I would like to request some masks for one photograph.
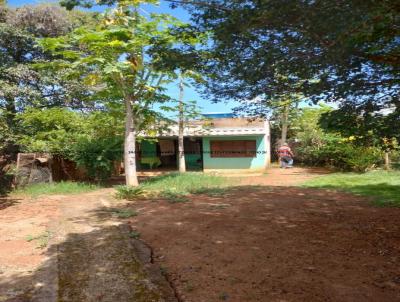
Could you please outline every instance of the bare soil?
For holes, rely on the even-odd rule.
[[[0,301],[15,302],[37,301],[42,302],[62,302],[66,301],[77,302],[106,302],[123,301],[148,302],[175,301],[174,293],[159,271],[155,271],[149,255],[145,258],[147,251],[142,245],[139,251],[135,240],[130,237],[130,230],[124,220],[117,217],[118,211],[123,210],[123,202],[114,207],[113,190],[106,189],[87,194],[64,196],[52,196],[33,199],[3,199],[0,221]],[[139,259],[139,252],[143,254]]]
[[[35,199],[17,197],[0,199],[0,301],[16,302],[29,301],[116,302],[135,301],[141,302],[162,301],[200,302],[227,301],[237,302],[355,301],[400,301],[400,208],[375,208],[364,198],[339,192],[296,188],[298,183],[326,172],[322,170],[297,169],[271,169],[266,175],[235,178],[240,183],[221,196],[192,195],[189,202],[172,204],[163,200],[142,200],[131,203],[113,200],[111,188],[79,195],[42,197]],[[139,215],[127,219],[119,218],[117,212],[134,209]],[[139,234],[141,240],[131,239]]]
[[[343,193],[283,186],[281,184],[295,184],[325,172],[321,171],[298,169],[284,170],[274,169],[267,175],[242,179],[242,186],[234,188],[223,196],[192,196],[189,203],[171,204],[166,201],[140,201],[132,205],[140,214],[131,220],[132,227],[140,232],[143,240],[153,247],[155,261],[163,268],[173,282],[181,301],[190,302],[233,301],[237,302],[254,301],[350,301],[385,301],[389,302],[400,301],[400,209],[373,207],[363,198]]]

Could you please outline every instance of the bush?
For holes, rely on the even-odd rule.
[[[11,191],[13,178],[13,175],[8,174],[0,172],[0,196],[6,195],[7,193]]]
[[[299,154],[297,158],[301,162],[308,165],[317,166],[327,166],[336,168],[345,171],[351,171],[364,172],[367,170],[382,164],[383,155],[381,149],[374,147],[367,147],[354,145],[353,143],[340,140],[340,139],[326,141],[325,144],[318,146],[305,146],[296,148],[296,153]]]
[[[84,167],[88,172],[89,177],[99,181],[103,181],[109,178],[112,174],[114,161],[121,160],[123,153],[123,137],[111,137],[113,138],[95,139],[89,139],[85,138],[80,140],[74,147],[73,155],[71,157],[72,160],[76,162],[79,166]]]

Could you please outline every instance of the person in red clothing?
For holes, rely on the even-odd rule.
[[[281,168],[291,168],[293,165],[293,157],[294,157],[293,153],[291,149],[286,142],[278,149],[278,154]]]

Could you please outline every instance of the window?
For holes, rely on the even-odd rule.
[[[256,140],[211,140],[210,143],[210,148],[211,154],[209,155],[213,158],[223,158],[236,157],[234,158],[243,157],[256,157]]]

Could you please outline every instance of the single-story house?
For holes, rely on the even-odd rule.
[[[190,122],[185,128],[184,133],[184,145],[186,165],[188,170],[218,171],[237,172],[243,172],[244,170],[261,171],[265,169],[270,163],[271,154],[270,141],[270,133],[269,122],[261,119],[251,120],[244,118],[235,118],[228,114],[205,114],[205,119],[198,120]],[[178,161],[178,125],[173,125],[160,133],[157,138],[142,140],[138,145],[138,163],[141,169],[163,168],[168,169],[177,169]]]

